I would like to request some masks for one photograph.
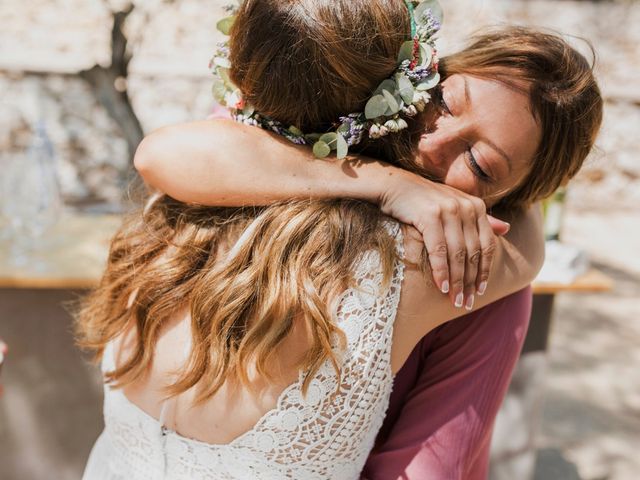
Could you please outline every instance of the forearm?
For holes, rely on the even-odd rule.
[[[502,271],[492,272],[492,275],[506,277],[515,283],[509,293],[517,291],[529,284],[534,280],[541,268],[544,261],[544,241],[542,212],[540,205],[536,204],[526,210],[503,219],[511,223],[511,228],[506,236],[498,238],[498,253],[496,265]]]
[[[140,145],[134,159],[136,168],[149,185],[183,202],[220,206],[261,205],[293,198],[355,198],[375,202],[381,197],[384,184],[391,176],[401,174],[400,170],[380,162],[364,158],[339,160],[333,159],[320,160],[314,157],[309,148],[296,145],[262,130],[226,120],[210,120],[163,128],[147,136]]]
[[[516,215],[498,215],[503,219],[511,224],[511,228],[507,235],[497,238],[495,255],[488,281],[488,287],[484,296],[476,296],[476,308],[479,308],[520,290],[532,283],[542,266],[544,259],[544,241],[541,209],[536,205]]]
[[[422,245],[420,232],[407,227],[405,241],[405,266],[399,317],[396,321],[396,327],[405,326],[398,331],[403,331],[403,335],[397,338],[399,347],[395,350],[396,362],[400,366],[415,344],[415,340],[422,337],[430,331],[446,322],[468,313],[465,309],[457,308],[435,287],[428,281],[431,273],[423,271],[415,261]],[[542,233],[540,209],[536,207],[509,219],[513,227],[506,237],[497,240],[494,259],[488,280],[488,285],[484,295],[475,295],[474,311],[522,289],[531,283],[541,267],[544,257],[544,243]]]
[[[469,207],[469,201],[459,202],[464,194],[444,185],[436,184],[409,172],[374,160],[363,158],[317,160],[307,146],[297,146],[278,136],[257,128],[243,125],[227,120],[211,120],[163,128],[146,137],[136,152],[135,165],[148,184],[180,201],[215,206],[263,205],[294,198],[355,198],[378,203],[383,212],[419,229],[425,235],[426,250],[445,242],[452,252],[467,243],[458,238],[440,238],[429,233],[439,231],[444,234],[442,213],[437,209],[453,204]],[[521,242],[520,222],[513,221],[512,234],[505,240],[498,240],[497,254],[505,253],[505,260],[512,271],[526,273],[517,279],[532,279],[535,265],[527,260],[530,256],[519,254],[530,247],[530,242]],[[492,234],[490,228],[498,234],[503,227],[487,216],[491,226],[480,235],[480,246],[484,248]],[[431,267],[442,276],[448,268],[445,257],[430,256]],[[452,303],[457,295],[457,285],[463,277],[464,269],[459,269],[450,277]],[[488,274],[489,262],[484,262],[482,272],[481,278]],[[460,222],[459,214],[449,218],[450,223]],[[445,278],[435,278],[440,289]],[[445,261],[444,265],[434,265],[434,260]],[[497,278],[510,278],[497,273]]]

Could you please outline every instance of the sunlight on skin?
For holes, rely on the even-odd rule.
[[[504,196],[504,192],[511,190],[524,179],[540,142],[541,130],[530,109],[530,100],[527,93],[519,91],[500,82],[467,75],[455,74],[442,83],[442,114],[436,121],[434,127],[422,135],[418,147],[418,158],[427,171],[445,184],[470,194],[484,198],[489,206],[497,202],[496,195]]]

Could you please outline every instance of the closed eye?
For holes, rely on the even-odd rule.
[[[465,154],[468,164],[474,175],[484,182],[490,183],[493,179],[481,168],[472,152],[470,147],[466,150]],[[444,98],[443,92],[444,88],[440,85],[436,90],[435,95],[435,99],[438,107],[441,111],[450,116],[454,116],[451,111]]]
[[[466,150],[466,155],[469,166],[474,174],[483,182],[491,182],[492,178],[484,172],[477,162],[470,148]]]

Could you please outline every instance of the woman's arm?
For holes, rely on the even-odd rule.
[[[353,160],[316,159],[307,146],[298,146],[266,131],[229,120],[208,120],[162,128],[146,136],[138,147],[134,159],[135,167],[148,184],[182,202],[217,206],[265,205],[273,202],[295,198],[355,198],[378,203],[382,192],[374,180],[394,175],[397,169],[373,160],[359,160],[355,166]]]
[[[135,165],[145,180],[152,186],[181,201],[220,206],[256,205],[294,198],[329,198],[350,197],[378,203],[383,211],[403,222],[414,226],[422,233],[435,283],[442,292],[449,293],[452,302],[460,308],[476,291],[481,294],[486,287],[496,243],[494,232],[505,233],[509,225],[487,216],[483,201],[443,185],[432,182],[403,170],[372,159],[358,158],[317,160],[305,146],[298,146],[265,131],[226,120],[211,120],[163,128],[146,137],[136,152]]]
[[[465,312],[455,308],[425,282],[424,274],[418,263],[422,248],[421,234],[411,227],[406,227],[405,232],[405,270],[400,303],[396,320],[394,324],[394,341],[392,353],[392,366],[395,372],[402,366],[418,340],[435,328],[448,321],[462,316]],[[476,310],[510,294],[521,290],[534,280],[544,261],[544,240],[541,208],[537,205],[512,218],[512,228],[508,235],[499,240],[490,274],[491,280],[484,295],[475,297],[472,309]]]

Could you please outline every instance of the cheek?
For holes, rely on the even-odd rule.
[[[450,166],[446,173],[443,183],[451,187],[471,195],[482,197],[482,190],[479,179],[469,170],[465,163],[465,159],[460,155]]]
[[[448,156],[445,143],[444,143],[439,135],[434,133],[429,133],[427,134],[423,134],[418,145],[418,159],[419,163],[424,169],[432,174],[440,177],[444,176],[447,165],[447,158]]]

